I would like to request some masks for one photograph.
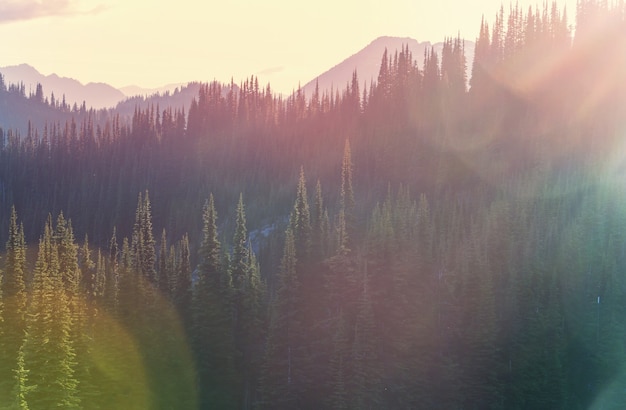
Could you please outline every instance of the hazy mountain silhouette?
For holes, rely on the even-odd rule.
[[[172,85],[163,87],[149,93],[149,89],[143,89],[139,87],[124,87],[131,91],[141,90],[142,92],[129,97],[118,103],[115,107],[115,111],[121,115],[126,116],[131,116],[136,108],[146,109],[151,106],[158,106],[162,109],[168,107],[189,109],[192,99],[197,98],[201,84],[200,82],[192,82],[176,86],[171,90]],[[224,93],[228,88],[224,84]]]
[[[139,96],[151,96],[157,94],[174,93],[176,89],[181,89],[189,84],[181,81],[181,83],[174,83],[165,85],[160,87],[150,88],[140,87],[142,86],[131,85],[119,88],[119,89],[124,95],[128,97]]]
[[[422,68],[424,51],[433,46],[440,59],[443,46],[443,42],[435,43],[418,41],[408,37],[396,37],[384,36],[376,39],[364,48],[304,85],[303,89],[307,95],[312,95],[317,80],[320,91],[327,90],[331,88],[343,90],[351,80],[353,72],[356,68],[360,83],[367,82],[368,86],[372,80],[377,81],[382,56],[386,47],[391,56],[402,48],[408,46],[419,67]],[[474,54],[474,42],[465,40],[465,51],[469,76]]]
[[[28,64],[22,64],[14,66],[0,67],[0,73],[2,73],[5,79],[5,83],[24,83],[26,89],[26,93],[29,94],[29,90],[35,91],[38,83],[42,84],[45,96],[49,98],[53,92],[56,100],[61,101],[64,94],[66,102],[70,105],[76,103],[80,106],[84,100],[87,107],[100,108],[107,108],[115,106],[118,102],[124,99],[125,95],[119,90],[105,83],[92,83],[84,84],[74,79],[60,76],[56,74],[44,75]]]
[[[155,88],[145,88],[133,85],[117,89],[105,83],[89,83],[85,85],[74,79],[61,77],[56,74],[43,75],[27,63],[14,66],[0,67],[6,84],[24,84],[27,96],[35,91],[38,82],[42,84],[45,97],[49,98],[53,91],[56,101],[61,101],[64,94],[66,103],[71,107],[75,102],[79,106],[85,101],[87,107],[98,109],[104,108],[111,109],[123,116],[132,116],[135,107],[144,108],[151,106],[182,108],[189,109],[192,98],[197,97],[200,86],[198,82],[170,84]],[[380,67],[381,58],[386,47],[391,57],[396,51],[407,45],[419,67],[423,65],[424,51],[432,46],[440,57],[443,43],[420,42],[408,37],[387,37],[378,37],[364,48],[307,83],[303,88],[307,95],[311,95],[318,80],[320,91],[332,88],[343,90],[351,79],[353,72],[356,68],[361,84],[376,81]],[[41,116],[32,112],[27,115],[27,109],[23,106],[23,115],[5,115],[1,125],[5,127],[13,127],[24,131],[28,120],[32,120],[34,125],[43,126],[45,120],[50,120],[49,115]],[[469,78],[474,52],[474,42],[465,40],[465,49]],[[224,83],[223,93],[230,88]],[[31,104],[25,100],[24,104]]]

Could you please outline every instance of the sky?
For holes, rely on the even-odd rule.
[[[232,78],[237,83],[251,75],[257,75],[261,84],[269,82],[274,90],[287,93],[312,79],[361,49],[380,36],[410,37],[420,41],[440,42],[446,37],[460,35],[469,40],[476,39],[482,15],[491,23],[502,3],[498,0],[437,0],[431,1],[409,0],[254,0],[0,0],[0,66],[28,63],[46,75],[52,73],[77,79],[83,83],[104,82],[117,87],[136,85],[149,88],[174,83],[217,80],[227,82]],[[560,0],[559,5],[567,5],[569,17],[573,20],[576,0]],[[544,1],[518,0],[524,9]]]

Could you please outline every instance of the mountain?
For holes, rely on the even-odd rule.
[[[200,89],[201,83],[197,82],[190,83],[176,86],[172,92],[167,87],[163,87],[164,91],[159,91],[162,89],[155,89],[150,93],[148,89],[133,86],[124,88],[129,90],[142,91],[126,98],[118,103],[115,107],[115,112],[123,116],[131,116],[136,107],[143,109],[153,106],[158,106],[162,109],[168,107],[178,108],[188,110],[193,98],[197,98]]]
[[[157,94],[164,94],[168,92],[173,93],[176,89],[180,89],[186,86],[188,83],[173,83],[161,87],[151,88],[146,88],[134,85],[127,86],[119,88],[122,93],[128,97],[139,96],[149,96]]]
[[[105,83],[93,83],[83,84],[73,78],[61,77],[56,74],[44,75],[39,72],[33,67],[27,64],[20,64],[20,65],[0,67],[0,72],[4,77],[5,83],[23,83],[28,94],[30,89],[34,93],[39,82],[42,85],[44,94],[49,98],[52,92],[60,102],[65,94],[65,101],[70,105],[76,103],[80,106],[84,100],[88,108],[89,106],[97,109],[113,107],[120,101],[124,99],[125,95],[119,90]]]
[[[381,59],[385,49],[393,56],[395,51],[407,46],[411,52],[419,67],[422,68],[424,51],[433,46],[440,58],[444,43],[419,42],[409,37],[394,37],[384,36],[376,39],[364,48],[309,82],[303,88],[307,96],[312,94],[317,80],[320,91],[334,89],[344,89],[351,80],[353,72],[356,68],[358,77],[361,83],[365,82],[369,85],[372,80],[376,81],[380,67]],[[474,54],[475,42],[465,40],[465,51],[469,76]]]

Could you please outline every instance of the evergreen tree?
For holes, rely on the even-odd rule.
[[[97,292],[96,289],[98,281],[96,277],[96,262],[94,262],[89,244],[88,236],[86,235],[84,239],[83,244],[78,251],[78,264],[80,271],[80,275],[83,280],[83,285],[86,292],[86,297],[90,303],[95,301]]]
[[[324,222],[324,214],[325,210],[320,179],[317,179],[313,208],[311,214],[311,226],[312,232],[311,236],[312,248],[311,254],[312,260],[317,261],[322,260],[326,255],[326,248],[328,245],[326,241],[327,232],[327,228]]]
[[[375,325],[368,285],[367,267],[365,269],[361,283],[362,289],[358,304],[358,310],[354,330],[354,338],[352,348],[353,375],[351,381],[351,395],[354,407],[360,409],[369,409],[379,408],[381,404],[380,379],[381,369],[379,363]]]
[[[249,256],[247,242],[247,233],[245,213],[242,194],[240,194],[236,210],[236,225],[233,240],[232,255],[230,264],[231,268],[230,271],[232,280],[234,295],[234,316],[236,321],[239,322],[241,318],[244,298],[247,290],[248,280],[247,274],[248,270]]]
[[[0,303],[3,307],[2,318],[0,325],[1,332],[0,351],[2,355],[0,361],[0,402],[12,402],[9,398],[15,390],[15,372],[19,370],[16,360],[23,342],[25,327],[27,298],[25,282],[26,266],[26,249],[23,226],[18,224],[16,209],[12,206],[9,227],[9,238],[6,244],[5,264],[0,292]]]
[[[117,238],[116,228],[114,227],[112,235],[109,242],[108,268],[107,270],[105,280],[105,293],[106,305],[110,312],[115,313],[119,304],[119,287],[120,283],[119,270],[120,269],[119,262],[119,248]]]
[[[149,283],[156,284],[157,281],[155,263],[156,259],[155,248],[155,242],[152,230],[152,216],[148,190],[146,190],[144,195],[139,194],[138,203],[136,212],[132,238],[132,248],[133,266],[138,275]]]
[[[236,408],[238,403],[238,376],[235,366],[235,345],[233,334],[232,310],[231,305],[232,285],[228,270],[223,266],[221,244],[218,238],[217,217],[213,195],[210,195],[203,208],[203,237],[199,252],[200,261],[197,268],[197,282],[193,288],[192,310],[193,320],[192,339],[196,358],[201,408]]]
[[[329,377],[331,393],[328,402],[330,408],[337,410],[347,410],[349,402],[348,391],[348,384],[350,373],[347,371],[350,363],[350,353],[349,344],[343,312],[341,310],[336,320],[335,329],[333,337],[333,347],[331,359],[329,365]]]
[[[167,238],[165,229],[163,229],[161,237],[159,256],[158,273],[158,286],[160,291],[162,295],[168,295],[170,290],[170,280],[171,272],[167,268],[168,249],[167,242]]]
[[[23,348],[24,368],[28,370],[28,385],[25,390],[26,400],[30,408],[81,408],[77,392],[78,382],[74,376],[76,362],[75,354],[71,338],[71,329],[72,323],[67,294],[63,285],[63,278],[60,269],[58,246],[53,237],[54,231],[50,216],[39,244],[39,250],[33,278],[33,294],[27,317],[27,330]]]
[[[177,308],[186,325],[189,325],[189,321],[191,320],[191,313],[192,283],[190,262],[189,257],[189,241],[188,236],[186,233],[179,243],[179,262],[177,265],[177,276],[178,280],[174,296],[174,301]]]
[[[306,264],[309,260],[311,252],[312,235],[311,218],[308,202],[304,170],[301,166],[297,189],[296,200],[290,218],[290,228],[294,237],[295,247],[300,266]]]
[[[241,395],[242,407],[250,407],[254,401],[254,396],[256,392],[255,379],[256,375],[254,350],[258,347],[257,343],[259,339],[254,337],[258,331],[258,293],[260,283],[255,283],[255,277],[258,273],[256,262],[252,256],[248,244],[245,209],[242,194],[240,194],[236,210],[236,222],[230,265],[233,288],[233,311],[235,344],[239,352],[238,370],[241,374],[243,383]]]
[[[70,339],[72,343],[74,357],[74,378],[79,383],[77,392],[79,400],[86,403],[93,399],[95,386],[93,386],[90,375],[89,353],[90,331],[88,322],[87,299],[82,284],[82,274],[78,261],[78,245],[76,244],[71,221],[65,219],[61,212],[57,218],[54,235],[58,254],[59,274],[62,279],[63,287],[67,295],[66,299],[68,304],[70,317]],[[84,260],[85,268],[90,269],[94,267],[87,248]],[[90,280],[91,272],[89,272],[89,276],[85,279]]]
[[[345,246],[349,249],[351,245],[351,241],[354,239],[356,223],[355,206],[355,201],[353,187],[353,167],[350,142],[346,139],[342,161],[341,178],[340,205],[340,215],[343,215],[344,221],[339,223],[345,223],[345,228],[340,227],[340,238],[339,243],[341,248],[345,241]]]
[[[262,391],[264,407],[271,408],[294,408],[302,406],[299,400],[298,389],[302,387],[302,348],[303,329],[299,321],[301,302],[298,297],[300,284],[298,278],[296,248],[294,235],[291,226],[287,229],[283,256],[282,258],[276,293],[271,303],[270,320],[262,380]]]

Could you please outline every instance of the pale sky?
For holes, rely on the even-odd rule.
[[[429,1],[407,0],[321,0],[308,1],[288,0],[168,0],[0,0],[0,66],[28,63],[44,74],[56,73],[84,82],[105,82],[117,87],[132,85],[156,87],[170,83],[217,80],[227,82],[232,76],[236,83],[252,74],[257,75],[262,84],[269,82],[278,92],[289,92],[300,84],[305,83],[361,49],[380,35],[410,37],[420,41],[438,42],[459,32],[466,39],[475,40],[483,13],[490,25],[501,4],[501,0],[439,0]],[[569,20],[573,23],[576,0],[560,0],[559,6],[567,5]],[[520,0],[519,5],[526,11],[529,5],[543,4],[543,0]]]

